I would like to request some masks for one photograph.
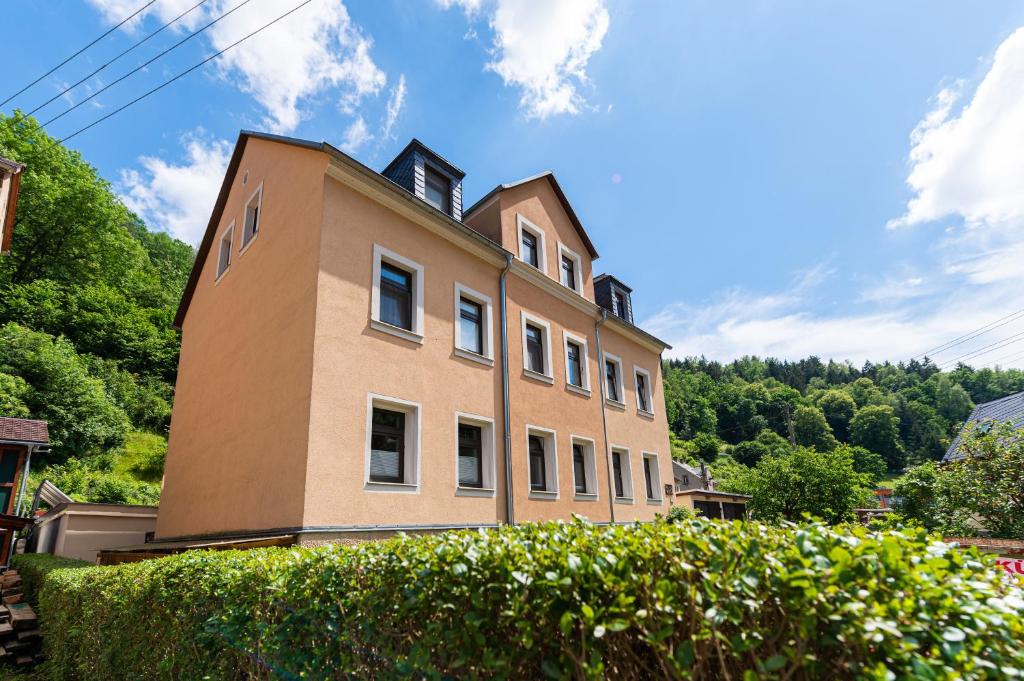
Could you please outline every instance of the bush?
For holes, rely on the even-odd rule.
[[[75,559],[56,556],[49,554],[17,554],[11,557],[11,567],[17,570],[22,580],[22,588],[25,599],[34,604],[38,604],[38,598],[43,582],[48,574],[59,569],[89,567],[91,563]]]
[[[957,551],[919,532],[873,534],[860,527],[837,530],[818,524],[783,527],[692,519],[674,523],[598,527],[585,523],[527,525],[490,531],[464,531],[348,546],[230,552],[196,552],[120,566],[53,570],[45,579],[40,601],[48,674],[54,679],[301,678],[666,678],[1002,678],[1024,667],[1023,593],[975,550]],[[22,567],[40,558],[26,555],[17,560]]]

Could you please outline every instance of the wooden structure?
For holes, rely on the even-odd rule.
[[[132,546],[119,547],[100,551],[97,562],[101,565],[113,565],[163,557],[191,550],[233,550],[280,546],[294,546],[298,538],[293,533],[268,537],[242,537],[230,539],[198,539],[190,541],[154,541]]]
[[[725,520],[744,519],[748,516],[746,506],[751,497],[747,495],[700,489],[687,489],[676,493],[676,501],[700,515],[711,518]]]
[[[48,425],[46,421],[0,417],[0,531],[2,535],[0,542],[0,565],[7,565],[15,532],[31,522],[18,517],[33,453],[49,451]]]
[[[18,163],[0,156],[0,255],[5,255],[9,253],[14,228],[15,216],[20,187],[21,174],[24,167]]]

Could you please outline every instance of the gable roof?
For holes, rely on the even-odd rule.
[[[962,459],[967,455],[959,451],[962,436],[970,425],[982,422],[990,422],[1009,423],[1015,428],[1024,427],[1024,392],[1020,392],[992,401],[977,405],[969,416],[960,432],[952,442],[943,458],[943,463]]]
[[[0,443],[5,442],[48,444],[49,442],[47,421],[4,417],[0,417]]]
[[[555,194],[588,252],[592,260],[598,259],[599,255],[552,171],[546,171],[511,183],[500,184],[472,205],[469,209],[464,211],[464,216],[468,217],[475,210],[500,192],[542,179],[547,181]]]

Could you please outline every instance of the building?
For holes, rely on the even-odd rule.
[[[48,425],[46,421],[16,418],[0,417],[0,566],[6,566],[8,561],[15,532],[31,524],[31,520],[20,516],[32,456],[49,451]]]
[[[976,427],[980,424],[991,423],[1008,423],[1015,428],[1024,428],[1024,392],[1020,392],[995,400],[977,405],[969,416],[960,432],[951,443],[942,460],[944,463],[959,460],[965,458],[965,454],[959,450],[961,440],[967,429]]]
[[[22,165],[0,156],[0,255],[7,255],[10,250],[13,233],[16,209],[19,195]]]
[[[673,472],[675,503],[681,504],[698,514],[711,518],[729,520],[746,518],[747,512],[746,506],[751,497],[746,495],[717,491],[709,468],[702,464],[699,469],[677,460],[672,460]]]
[[[156,539],[165,542],[293,535],[300,544],[380,535],[399,530],[420,532],[582,516],[601,523],[652,519],[668,511],[672,475],[660,356],[668,346],[632,323],[632,290],[612,277],[592,275],[597,251],[552,172],[497,186],[469,208],[462,206],[462,170],[415,139],[379,174],[327,144],[243,131],[238,140],[176,318],[182,344]]]

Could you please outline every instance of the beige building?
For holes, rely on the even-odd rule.
[[[592,274],[597,252],[551,172],[497,187],[474,205],[462,209],[462,171],[414,139],[380,174],[326,144],[243,131],[238,141],[178,313],[182,348],[156,539],[295,535],[301,543],[376,535],[397,530],[424,531],[583,516],[596,522],[648,520],[669,510],[673,480],[660,360],[666,344],[632,324],[631,289],[613,277]]]

